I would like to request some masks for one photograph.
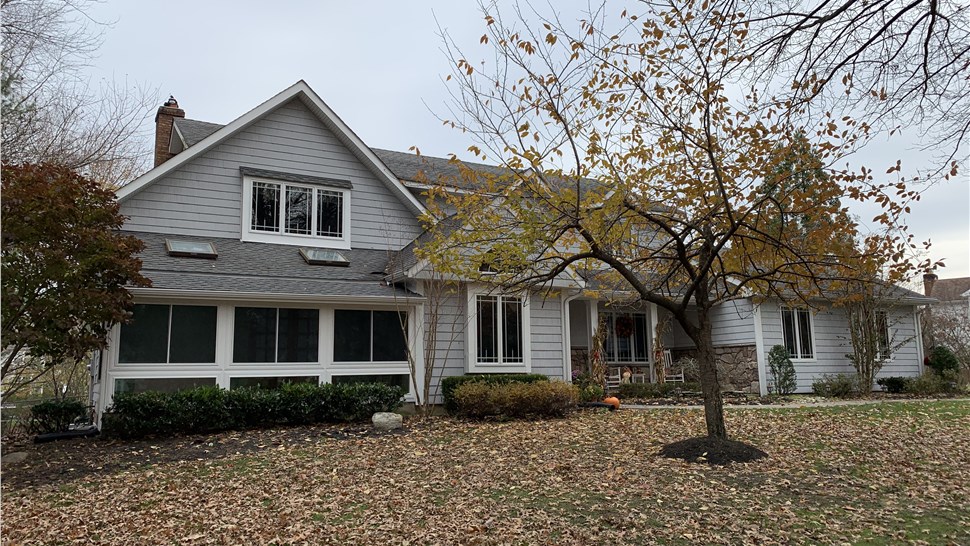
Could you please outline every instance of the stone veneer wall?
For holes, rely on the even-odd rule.
[[[587,348],[583,347],[571,347],[571,370],[574,372],[583,373],[587,371],[589,367],[589,352]]]
[[[759,383],[757,359],[757,350],[755,345],[742,345],[738,346],[723,346],[714,348],[722,391],[738,391],[759,392]],[[679,359],[685,357],[696,357],[696,349],[672,349],[671,353],[675,362]],[[697,377],[691,378],[686,379],[696,381]]]

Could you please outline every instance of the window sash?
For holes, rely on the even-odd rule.
[[[328,190],[294,184],[253,180],[251,184],[250,215],[250,231],[333,239],[342,239],[346,231],[345,220],[347,212],[343,209],[346,205],[345,192],[340,190]]]
[[[791,358],[796,359],[814,359],[812,317],[810,310],[782,307],[782,320],[783,340]]]
[[[234,312],[232,363],[313,363],[319,361],[319,310],[299,308],[235,307]]]
[[[215,363],[217,316],[216,306],[173,305],[165,304],[135,304],[133,311],[133,322],[121,325],[118,363],[123,364],[200,364]]]
[[[526,341],[524,299],[520,297],[506,296],[477,295],[475,300],[476,304],[476,357],[478,363],[497,364],[521,364],[525,362],[525,345]]]

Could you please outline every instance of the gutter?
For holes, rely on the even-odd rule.
[[[403,301],[419,303],[427,301],[425,296],[366,296],[356,295],[334,296],[325,296],[317,294],[290,294],[251,292],[210,291],[149,288],[128,288],[129,292],[137,296],[214,300],[270,301],[275,302],[300,302],[335,303],[360,302],[376,302],[399,303]]]

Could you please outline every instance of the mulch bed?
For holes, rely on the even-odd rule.
[[[105,473],[175,462],[215,459],[275,449],[284,446],[315,443],[325,440],[347,441],[379,436],[408,434],[409,429],[422,426],[420,422],[406,423],[405,428],[381,433],[368,424],[340,425],[319,425],[226,432],[207,435],[198,435],[142,440],[122,440],[99,437],[58,441],[44,444],[34,444],[29,437],[4,438],[3,453],[25,452],[29,455],[24,462],[2,465],[2,482],[17,489],[27,487],[60,483],[96,473]]]
[[[721,466],[733,463],[740,463],[753,461],[768,457],[767,453],[757,448],[738,441],[708,437],[698,437],[683,440],[664,446],[660,451],[661,456],[669,458],[681,459],[693,463],[704,463]]]

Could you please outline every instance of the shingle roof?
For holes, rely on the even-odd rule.
[[[931,296],[942,302],[959,300],[963,299],[962,295],[970,289],[970,277],[964,277],[960,278],[938,279],[933,285]]]
[[[139,256],[143,263],[142,273],[153,281],[153,288],[180,290],[196,290],[297,295],[340,296],[357,297],[361,296],[410,297],[415,296],[404,290],[384,286],[385,268],[392,253],[384,250],[355,249],[338,251],[350,261],[347,267],[312,265],[307,264],[300,255],[298,246],[246,242],[230,239],[136,232],[127,232],[145,241],[146,248]],[[213,243],[219,257],[214,260],[168,256],[165,245],[166,239]]]
[[[449,159],[381,149],[370,148],[396,177],[405,182],[428,184],[444,183],[462,189],[474,189],[481,186],[474,177],[462,176],[469,173]],[[224,125],[189,119],[177,119],[175,122],[185,142],[186,147],[190,147],[220,129]],[[508,181],[513,182],[512,171],[503,167],[472,162],[462,161],[460,165],[474,173],[492,178],[499,177],[508,177]],[[598,184],[595,180],[583,179],[583,192]],[[572,185],[573,181],[561,181]]]
[[[197,143],[224,126],[221,124],[212,123],[196,120],[180,118],[174,122],[185,143],[185,147],[189,147]]]

